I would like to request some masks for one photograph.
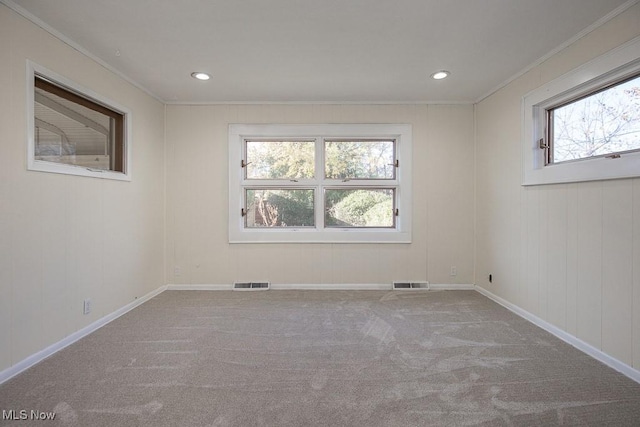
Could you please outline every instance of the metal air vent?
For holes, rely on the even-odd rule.
[[[393,290],[429,290],[429,282],[393,282]]]
[[[233,286],[233,290],[244,291],[270,290],[270,282],[236,282]]]

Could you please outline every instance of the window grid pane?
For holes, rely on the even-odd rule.
[[[364,180],[376,179],[389,180],[395,179],[396,173],[395,140],[342,140],[332,139],[325,140],[324,153],[324,173],[326,179],[334,179],[349,180],[353,179]]]
[[[303,188],[299,189],[247,188],[245,192],[245,228],[268,228],[315,227],[315,189]]]
[[[395,188],[327,188],[324,192],[324,220],[326,228],[395,228]]]
[[[251,180],[284,180],[313,179],[315,175],[315,141],[271,140],[246,140],[245,145],[245,178]]]

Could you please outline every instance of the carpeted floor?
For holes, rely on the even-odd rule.
[[[55,411],[55,421],[0,421],[0,425],[139,426],[387,426],[522,426],[575,425],[611,426],[640,425],[640,385],[523,320],[474,291],[405,292],[365,291],[279,291],[257,292],[167,291],[85,338],[0,386],[0,410]]]

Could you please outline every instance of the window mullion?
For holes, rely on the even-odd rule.
[[[311,179],[289,180],[271,180],[253,179],[251,180],[244,180],[240,183],[243,187],[276,188],[312,188],[317,185],[315,180]]]
[[[325,228],[324,219],[325,201],[324,197],[325,175],[325,163],[324,146],[325,142],[323,137],[317,137],[315,140],[315,149],[316,147],[315,156],[316,161],[315,170],[315,178],[316,182],[315,189],[316,199],[315,210],[316,226],[318,230],[322,230]]]
[[[354,179],[345,181],[341,180],[326,180],[323,184],[327,187],[333,187],[356,188],[395,188],[399,186],[397,180],[362,180]]]

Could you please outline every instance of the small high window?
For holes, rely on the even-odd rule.
[[[640,76],[635,76],[629,79],[611,85],[575,100],[546,109],[548,134],[547,143],[542,146],[546,151],[546,165],[602,156],[618,157],[622,154],[640,150]]]
[[[129,180],[127,148],[127,112],[101,97],[81,88],[73,83],[34,64],[30,64],[33,70],[30,89],[29,169],[40,171]]]
[[[638,177],[640,173],[640,38],[637,38],[557,78],[530,92],[523,97],[523,121],[522,154],[523,185],[536,185]]]

